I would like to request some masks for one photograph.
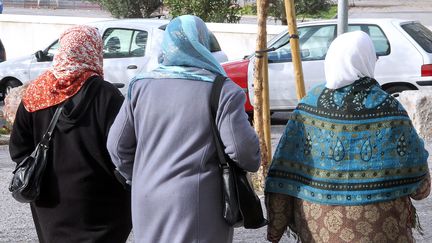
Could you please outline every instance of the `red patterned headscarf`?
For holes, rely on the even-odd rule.
[[[76,26],[66,30],[59,38],[60,46],[54,58],[53,66],[42,74],[28,86],[23,96],[22,101],[27,111],[32,112],[50,107],[58,104],[62,102],[76,94],[87,80],[92,76],[103,76],[103,42],[99,33],[96,28],[87,26]]]

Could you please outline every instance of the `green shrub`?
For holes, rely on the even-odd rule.
[[[245,6],[241,8],[240,13],[242,15],[256,15],[257,13],[257,9],[256,4],[252,4],[248,5],[245,5]]]
[[[122,1],[116,0],[89,0],[89,1],[98,3],[108,11],[116,18],[146,18],[150,17],[153,12],[163,5],[161,0],[120,0]]]
[[[295,6],[296,18],[312,18],[327,19],[332,18],[336,15],[337,11],[337,6],[332,4],[330,0],[294,0]],[[280,20],[286,24],[286,16],[285,11],[284,0],[270,0],[269,4],[268,15]]]
[[[214,22],[221,23],[226,22],[231,23],[235,23],[239,22],[240,18],[240,8],[236,1],[224,0],[197,0],[193,1],[177,0],[165,0],[164,4],[169,10],[170,15],[174,17],[187,14],[195,15],[201,18],[205,22]]]

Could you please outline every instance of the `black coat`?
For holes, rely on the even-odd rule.
[[[54,131],[49,152],[49,159],[42,183],[40,198],[35,203],[31,203],[32,214],[40,242],[125,242],[131,229],[130,193],[126,192],[113,175],[114,168],[106,148],[106,142],[109,130],[120,108],[124,98],[118,90],[111,84],[99,78],[91,78],[74,97],[67,100],[62,114]],[[51,107],[31,113],[25,110],[24,105],[20,104],[12,130],[9,147],[12,160],[18,162],[31,153],[45,132],[57,106]]]

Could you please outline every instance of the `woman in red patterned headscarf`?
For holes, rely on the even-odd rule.
[[[53,67],[45,72],[40,76],[27,88],[23,98],[23,102],[27,111],[32,112],[56,105],[64,101],[70,97],[76,94],[88,79],[93,76],[98,76],[103,77],[103,58],[102,54],[103,48],[103,43],[99,34],[95,28],[83,26],[77,26],[67,30],[60,36],[60,48],[54,58]]]
[[[103,80],[103,42],[96,28],[85,26],[76,26],[65,31],[60,38],[60,48],[54,58],[53,66],[31,83],[25,91],[14,122],[9,147],[12,160],[18,163],[31,153],[42,137],[58,105],[64,104],[64,108],[53,134],[47,167],[43,178],[40,197],[31,204],[32,215],[40,242],[125,242],[131,230],[130,207],[130,195],[115,178],[112,172],[114,169],[105,145],[109,129],[123,101],[123,96],[113,85]]]

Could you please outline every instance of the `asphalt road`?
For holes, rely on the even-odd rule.
[[[378,0],[349,0],[350,5],[348,17],[353,18],[396,18],[414,20],[418,20],[424,25],[430,28],[432,27],[432,0]]]

